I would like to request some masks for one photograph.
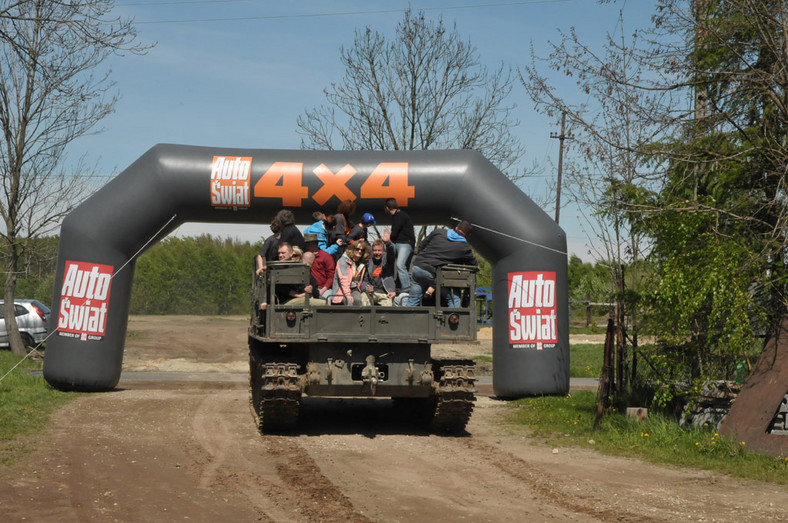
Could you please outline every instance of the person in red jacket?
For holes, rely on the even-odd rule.
[[[313,253],[315,257],[314,261],[311,265],[311,273],[317,282],[319,291],[318,292],[320,297],[324,297],[324,295],[329,294],[333,284],[335,273],[335,262],[332,256],[327,252],[319,248],[318,237],[316,234],[306,233],[304,237],[307,252]]]

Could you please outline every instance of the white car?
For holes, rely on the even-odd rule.
[[[45,340],[47,335],[47,322],[50,315],[50,309],[45,305],[37,300],[27,299],[18,299],[14,300],[16,321],[22,338],[26,347],[35,347]],[[8,347],[9,345],[5,319],[2,312],[4,301],[0,299],[0,347]]]

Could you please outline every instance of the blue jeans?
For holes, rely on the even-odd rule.
[[[419,267],[414,265],[411,272],[411,282],[409,294],[406,304],[408,306],[420,306],[420,301],[427,288],[431,286],[434,288],[436,284],[436,278],[427,271]],[[456,294],[450,289],[443,288],[441,292],[441,298],[452,308],[459,308],[461,304],[460,296]]]
[[[408,271],[408,261],[410,256],[413,251],[413,246],[407,243],[395,243],[396,255],[396,268],[397,274],[400,284],[400,289],[404,291],[408,290],[410,286],[410,281]]]

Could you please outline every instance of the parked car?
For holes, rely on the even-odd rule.
[[[16,321],[22,338],[26,347],[35,347],[46,339],[47,333],[47,324],[50,314],[50,309],[45,305],[37,300],[29,299],[18,299],[14,300]],[[2,312],[4,301],[0,299],[0,347],[9,347],[9,342],[5,319]]]

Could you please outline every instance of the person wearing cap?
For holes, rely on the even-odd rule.
[[[414,226],[409,216],[399,208],[396,199],[391,198],[385,201],[385,211],[390,215],[392,220],[391,235],[391,242],[394,243],[396,252],[396,269],[400,287],[402,292],[407,292],[410,286],[409,269],[409,262],[415,246],[415,235]]]
[[[374,217],[371,213],[364,213],[360,222],[354,226],[348,236],[348,241],[351,243],[355,241],[362,240],[368,243],[368,226],[377,224]]]
[[[478,263],[467,240],[472,228],[471,224],[463,219],[454,229],[448,230],[443,228],[435,230],[421,242],[411,270],[411,284],[408,298],[406,302],[408,306],[419,306],[423,296],[432,296],[435,290],[436,277],[438,268],[448,264],[457,264],[477,266]],[[449,289],[442,289],[442,298],[447,302],[449,307],[457,308],[461,307],[460,298]]]
[[[317,282],[318,296],[322,297],[330,292],[334,281],[335,273],[335,263],[333,257],[327,252],[319,248],[319,240],[317,235],[313,233],[305,233],[304,238],[306,246],[306,251],[314,255],[314,262],[311,263],[311,273]]]

